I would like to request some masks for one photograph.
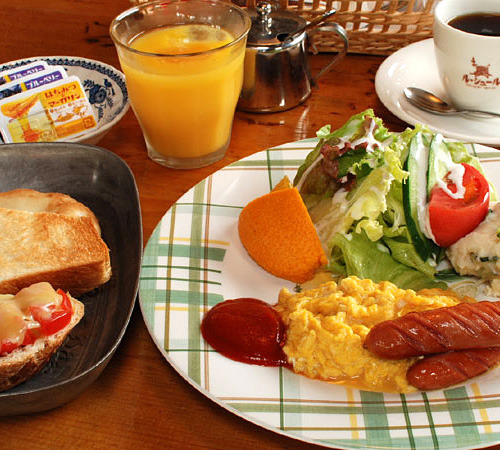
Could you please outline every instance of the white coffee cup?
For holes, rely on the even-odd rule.
[[[434,40],[436,57],[439,74],[445,88],[449,100],[458,108],[490,111],[500,113],[500,36],[486,36],[462,31],[449,25],[450,20],[467,14],[484,13],[500,13],[500,0],[444,0],[437,5],[434,14]]]

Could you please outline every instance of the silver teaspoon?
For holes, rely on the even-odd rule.
[[[429,92],[419,88],[413,87],[408,87],[404,89],[404,95],[412,105],[431,113],[444,115],[451,114],[469,114],[481,115],[487,117],[500,117],[500,113],[489,112],[477,110],[460,110],[450,105],[440,98]]]

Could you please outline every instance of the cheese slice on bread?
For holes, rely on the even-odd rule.
[[[11,207],[0,207],[0,294],[15,294],[21,289],[37,282],[44,281],[76,296],[91,290],[107,282],[111,275],[109,250],[101,237],[97,220],[91,211],[77,207],[77,215],[57,212],[49,212],[39,206],[48,200],[43,194],[39,193],[29,197],[27,210],[21,209],[19,201],[15,206],[11,196],[8,200],[0,194],[0,204]],[[48,194],[52,201],[54,194]]]
[[[0,355],[0,392],[9,389],[25,381],[33,376],[42,369],[52,356],[63,343],[67,336],[83,317],[84,313],[84,304],[67,294],[67,298],[70,301],[72,310],[70,322],[65,326],[54,333],[47,336],[41,336],[33,342],[27,345],[19,346],[10,352],[5,354]],[[57,294],[53,288],[45,282],[30,286],[23,293],[30,295],[29,301],[37,301],[36,295],[41,292]],[[4,317],[4,321],[0,322],[0,335],[5,334],[5,330],[1,327],[8,327],[9,323],[8,310],[4,311],[6,303],[12,302],[15,297],[11,296],[0,295],[0,317]],[[32,317],[25,317],[25,319],[36,325]],[[24,313],[29,315],[29,308],[26,308]],[[25,294],[24,307],[27,304]]]

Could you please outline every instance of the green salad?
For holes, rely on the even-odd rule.
[[[372,110],[367,110],[353,116],[340,128],[333,132],[328,124],[317,132],[319,142],[297,171],[294,182],[304,201],[329,259],[328,270],[337,274],[352,275],[377,281],[388,280],[403,288],[419,289],[439,287],[446,288],[445,279],[458,275],[450,265],[446,265],[446,248],[454,241],[474,229],[485,217],[488,211],[488,201],[495,198],[494,188],[486,180],[477,157],[470,153],[464,144],[450,141],[420,125],[400,133],[390,132]],[[473,170],[478,174],[470,186],[456,180],[466,180],[464,173]],[[482,177],[488,194],[482,194],[475,180]],[[475,217],[474,225],[461,223],[460,217]],[[474,211],[469,214],[469,209],[460,210],[473,205]],[[446,196],[453,200],[439,198],[438,191],[441,197]]]

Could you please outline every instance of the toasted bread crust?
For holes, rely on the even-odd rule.
[[[109,250],[95,227],[91,218],[87,216],[76,217],[50,212],[34,212],[0,208],[0,292],[15,294],[22,288],[40,281],[46,281],[74,295],[78,295],[91,290],[109,280],[111,273]]]
[[[42,369],[56,351],[62,344],[70,332],[78,323],[84,315],[84,304],[75,299],[70,296],[73,308],[73,314],[70,323],[64,328],[53,335],[38,340],[34,344],[19,348],[9,354],[4,356],[0,356],[0,391],[4,391],[13,387],[25,381],[33,376]]]
[[[75,217],[89,217],[94,225],[100,234],[101,230],[97,219],[93,212],[86,206],[68,195],[60,193],[44,193],[31,189],[17,189],[5,192],[0,192],[0,208],[14,209],[18,210],[34,212],[50,212]]]

